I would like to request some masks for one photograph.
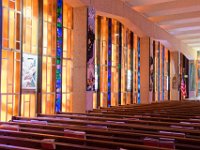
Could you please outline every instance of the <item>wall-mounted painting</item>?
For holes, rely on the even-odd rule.
[[[23,58],[22,75],[22,89],[29,90],[36,90],[37,84],[37,56],[35,55],[27,54],[23,54]]]
[[[94,91],[95,89],[95,59],[94,61],[95,57],[94,58],[95,54],[94,53],[95,49],[95,44],[94,46],[95,42],[95,9],[91,7],[89,7],[88,10],[88,23],[87,40],[87,91]],[[97,73],[96,74],[97,76]],[[97,85],[96,86],[97,88]]]

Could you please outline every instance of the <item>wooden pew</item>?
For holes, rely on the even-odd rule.
[[[124,131],[134,129],[152,131],[157,132],[162,130],[167,131],[174,132],[178,132],[187,134],[192,135],[200,135],[200,131],[198,130],[185,129],[177,128],[171,128],[163,126],[159,126],[151,125],[152,126],[146,125],[128,124],[123,124],[111,122],[105,122],[95,121],[81,120],[77,120],[67,119],[65,120],[63,119],[43,117],[28,118],[18,117],[14,117],[13,120],[21,120],[25,119],[26,120],[36,120],[43,121],[45,120],[49,122],[49,123],[53,123],[66,124],[87,126],[88,125],[102,126],[106,126],[109,128],[120,129],[118,130],[124,129]]]
[[[38,149],[32,148],[28,148],[24,147],[16,146],[4,144],[0,144],[0,149],[3,150],[40,150]]]
[[[86,149],[86,145],[88,149],[108,149],[106,148],[113,149],[117,149],[121,147],[129,149],[137,148],[138,149],[164,149],[162,148],[158,148],[150,146],[146,146],[135,144],[130,144],[126,143],[126,145],[125,145],[119,141],[117,142],[105,141],[98,139],[100,140],[88,139],[82,139],[69,137],[52,135],[46,134],[35,133],[29,132],[28,133],[20,131],[6,131],[0,130],[0,135],[9,136],[9,137],[26,138],[30,138],[33,140],[41,140],[44,138],[51,139],[55,139],[56,148],[57,147],[58,147],[62,148],[60,144],[61,143],[66,143],[79,145],[81,147],[83,144]],[[98,147],[93,147],[96,146]],[[1,143],[1,139],[0,141]],[[63,146],[65,146],[64,144]]]
[[[61,114],[53,115],[48,115],[38,114],[38,117],[45,117],[65,119],[65,118],[74,120],[79,119],[83,120],[100,121],[105,121],[120,122],[128,124],[142,124],[153,125],[164,126],[168,126],[170,127],[172,125],[177,126],[181,126],[187,128],[187,127],[191,127],[195,129],[200,129],[200,121],[198,125],[198,121],[194,120],[181,120],[178,124],[177,122],[173,122],[167,121],[169,122],[164,121],[160,122],[148,120],[142,120],[142,116],[137,116],[139,117],[134,116],[134,118],[123,118],[125,119],[117,118],[107,118],[101,117],[85,116],[81,116],[67,115],[59,115]]]
[[[23,147],[33,149],[45,149],[47,148],[43,147],[44,142],[43,141],[38,139],[33,139],[34,138],[30,137],[31,139],[30,139],[23,137],[19,137],[15,136],[18,134],[14,131],[7,132],[3,131],[0,131],[1,132],[0,137],[0,144],[16,146],[17,147]],[[56,149],[63,150],[70,149],[74,150],[79,149],[85,150],[83,149],[92,150],[98,149],[99,150],[103,149],[104,150],[104,148],[93,147],[89,146],[73,144],[55,142],[54,144],[56,145]],[[7,133],[15,133],[11,135],[10,135]],[[21,134],[20,132],[19,134]]]
[[[5,130],[1,127],[0,132],[0,144],[6,144],[5,142],[10,138],[12,143],[8,143],[14,146],[27,147],[31,142],[35,143],[34,148],[41,149],[44,144],[43,138],[55,140],[54,143],[57,149],[121,149],[176,149],[200,149],[200,107],[200,103],[196,101],[192,102],[185,101],[181,102],[177,102],[168,102],[156,103],[149,105],[135,105],[122,106],[107,108],[103,108],[86,113],[61,113],[53,115],[46,115],[38,114],[38,117],[27,118],[25,117],[13,117],[11,122],[8,122],[9,125],[19,125],[19,131]],[[77,132],[84,132],[86,137],[84,138],[79,138],[79,136],[71,137],[71,129]],[[29,144],[27,146],[20,142],[25,138]],[[1,136],[8,138],[2,141]],[[13,138],[17,138],[17,144]],[[0,122],[0,127],[4,123]],[[190,113],[185,112],[190,110]]]
[[[157,129],[157,132],[153,133],[153,134],[157,134],[157,137],[161,136],[162,134],[159,133]],[[122,132],[119,131],[124,131],[120,129],[120,130],[117,130],[117,132],[120,132],[120,134],[122,134]],[[140,134],[143,132],[144,133],[144,128],[140,128],[142,130],[142,132],[140,132]],[[135,130],[129,130],[129,132],[135,132]],[[198,145],[199,141],[196,141],[196,144]],[[145,136],[149,136],[149,135],[145,135],[145,134],[143,135],[144,138]],[[68,128],[70,126],[66,125],[66,128]],[[77,127],[76,129],[80,129],[80,127]],[[182,143],[185,143],[185,141],[182,141]],[[125,134],[126,137],[128,134]],[[126,129],[126,133],[128,132]],[[140,135],[137,135],[137,136],[140,136]],[[63,124],[63,126],[65,125]],[[100,130],[99,128],[98,130]],[[104,130],[103,132],[105,132]],[[150,132],[152,134],[152,132]],[[191,141],[190,143],[192,143]],[[82,127],[85,128],[85,127]],[[176,131],[176,130],[173,130]],[[131,135],[129,134],[129,135]],[[180,139],[179,140],[180,141]],[[150,127],[151,128],[151,127]],[[110,129],[109,129],[110,130]],[[147,130],[148,131],[148,130]],[[165,131],[165,130],[164,130]],[[119,135],[118,135],[119,136]],[[166,138],[166,137],[165,137]],[[189,141],[188,141],[189,142]],[[194,142],[194,141],[193,141]],[[181,143],[181,142],[180,143]]]

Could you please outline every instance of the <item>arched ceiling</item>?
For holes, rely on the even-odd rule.
[[[121,0],[123,1],[129,5],[132,9],[140,13],[148,19],[162,28],[175,37],[179,39],[195,50],[200,50],[200,0]]]

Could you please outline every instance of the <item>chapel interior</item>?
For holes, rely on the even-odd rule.
[[[63,0],[0,0],[0,150],[109,150],[164,150],[171,149],[200,150],[200,0]]]

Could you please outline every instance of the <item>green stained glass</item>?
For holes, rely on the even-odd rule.
[[[62,27],[62,24],[59,22],[57,22],[57,27]]]
[[[60,60],[58,58],[56,61],[56,64],[60,64]]]
[[[60,14],[62,10],[61,7],[58,7],[57,9],[57,13]]]

